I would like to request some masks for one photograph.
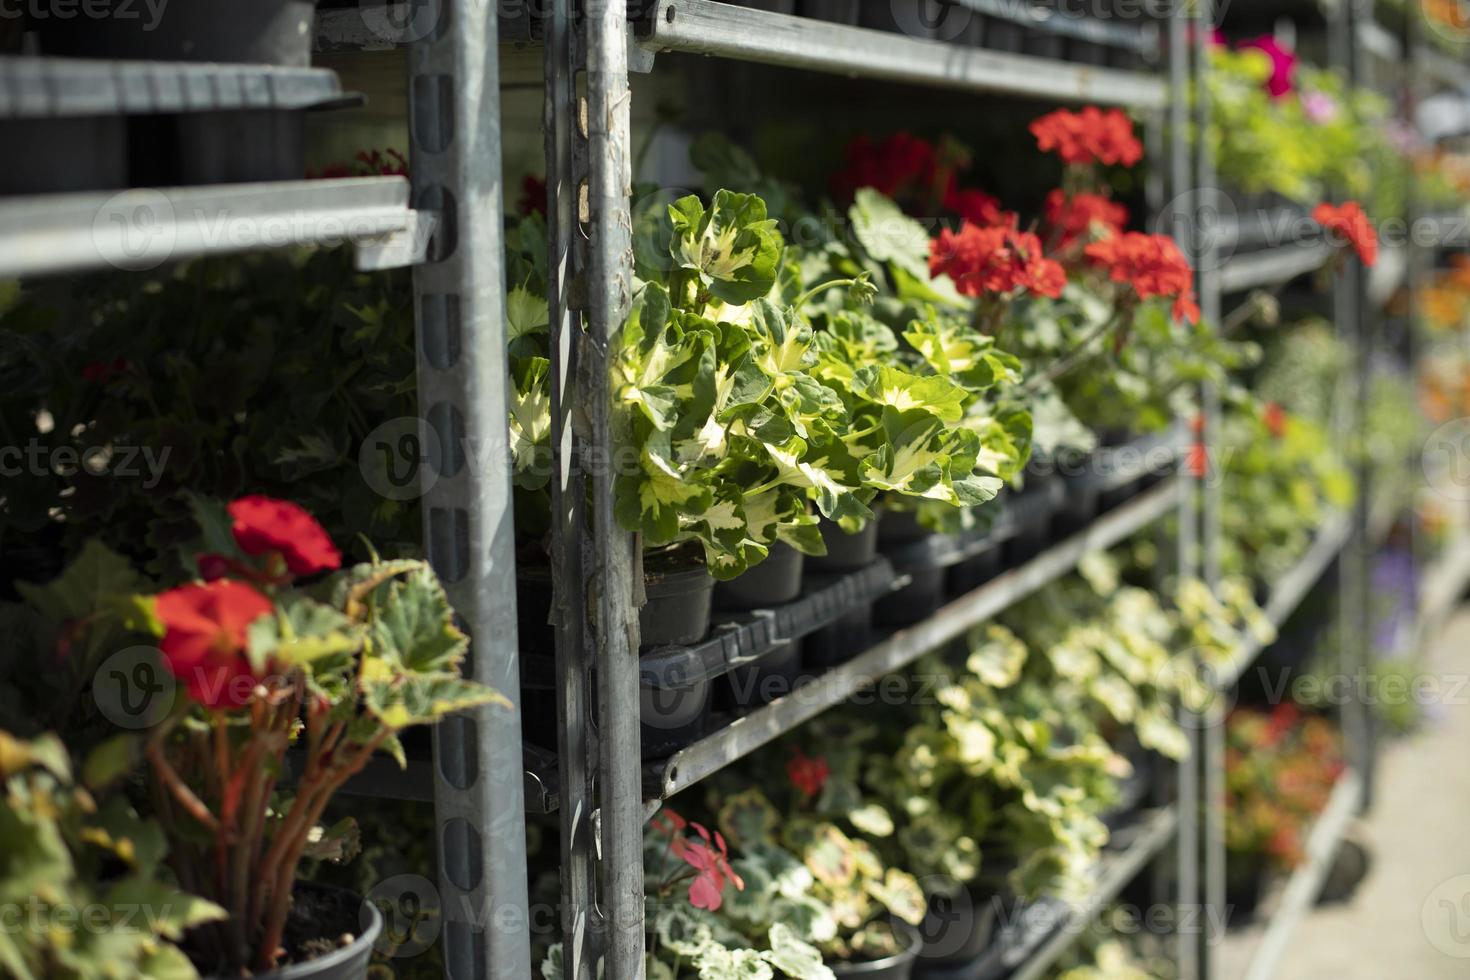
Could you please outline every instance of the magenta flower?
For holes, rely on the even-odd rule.
[[[1316,124],[1324,124],[1333,120],[1337,116],[1338,106],[1334,99],[1326,93],[1311,91],[1303,94],[1301,100],[1303,112],[1307,119]]]
[[[1294,75],[1297,61],[1297,57],[1294,52],[1284,47],[1272,35],[1264,35],[1255,39],[1243,42],[1238,46],[1243,49],[1252,48],[1262,51],[1271,60],[1272,72],[1266,86],[1269,93],[1273,98],[1282,98],[1294,90]]]

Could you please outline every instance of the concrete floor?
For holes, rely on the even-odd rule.
[[[1444,681],[1431,724],[1417,736],[1391,743],[1381,758],[1376,801],[1372,812],[1358,823],[1355,833],[1372,854],[1371,870],[1349,903],[1317,908],[1297,926],[1289,951],[1276,975],[1283,980],[1463,980],[1470,977],[1470,683],[1470,606],[1459,609],[1432,649],[1426,670]],[[1243,976],[1250,936],[1227,941],[1223,975],[1231,980]]]

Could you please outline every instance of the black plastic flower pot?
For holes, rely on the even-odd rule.
[[[712,599],[716,584],[705,566],[701,564],[672,568],[657,568],[651,565],[645,565],[645,586],[646,602],[640,612],[640,641],[643,649],[694,644],[704,638],[709,631]]]
[[[919,39],[932,39],[936,37],[946,12],[943,0],[869,0],[861,5],[860,22],[861,26],[902,34]]]
[[[873,627],[873,610],[871,604],[852,610],[831,624],[808,635],[803,641],[803,661],[806,668],[815,672],[824,671],[845,663],[871,646]]]
[[[129,186],[127,120],[121,117],[66,117],[50,119],[14,119],[0,123],[0,134],[4,140],[4,149],[0,149],[0,195],[40,194],[73,191],[122,189]]]
[[[996,927],[1000,918],[1001,904],[993,890],[984,886],[969,885],[950,895],[931,896],[927,916],[918,928],[925,942],[918,955],[916,975],[922,977],[932,970],[947,971],[964,964],[976,963],[986,955],[996,934]]]
[[[876,559],[881,519],[875,516],[862,530],[854,534],[847,533],[836,523],[823,518],[818,525],[828,553],[824,556],[809,556],[806,561],[806,571],[816,573],[832,573],[853,571],[867,567]]]
[[[997,17],[986,17],[983,36],[985,47],[996,51],[1018,52],[1022,51],[1024,40],[1024,27],[1006,19]]]
[[[156,19],[133,0],[104,0],[107,16],[49,17],[36,24],[46,54],[121,59],[268,64],[289,67],[309,67],[314,36],[315,0],[195,0],[168,4]]]
[[[873,609],[874,622],[881,625],[902,626],[918,622],[934,614],[944,604],[946,568],[941,567],[913,568],[906,571],[911,579],[910,584],[875,603]]]
[[[919,952],[923,945],[923,939],[917,929],[903,922],[893,922],[893,928],[906,945],[902,952],[880,960],[854,963],[828,963],[835,977],[844,978],[851,977],[866,980],[911,980]]]
[[[194,185],[299,179],[306,169],[306,112],[261,110],[257,111],[192,113],[179,116],[177,122],[180,183]]]
[[[803,674],[803,641],[797,640],[787,644],[785,648],[768,653],[753,662],[735,667],[722,679],[717,703],[726,706],[738,714],[754,709],[790,694],[800,681]]]
[[[691,679],[687,684],[676,686],[641,686],[640,691],[640,737],[643,759],[663,758],[695,742],[707,732],[712,704],[712,682],[707,679]]]
[[[1041,28],[1027,28],[1024,32],[1022,42],[1022,49],[1025,53],[1036,56],[1059,60],[1064,57],[1065,44],[1064,40],[1060,35]]]
[[[886,553],[931,536],[933,532],[921,525],[915,512],[885,510],[879,523],[877,544],[878,550]]]
[[[1052,539],[1051,521],[1054,514],[1061,503],[1064,491],[1060,477],[1052,472],[1027,474],[1025,489],[1014,498],[1013,506],[1019,526],[1018,532],[1005,542],[1006,563],[1013,565],[1028,561],[1045,549]]]
[[[354,937],[350,943],[319,956],[270,971],[253,975],[253,980],[363,980],[367,977],[373,948],[383,930],[383,916],[375,905],[350,892],[311,882],[299,882],[293,890],[292,907],[287,920],[285,939],[288,950],[323,940],[330,942],[346,934]]]
[[[1101,491],[1097,481],[1089,475],[1083,474],[1075,477],[1069,476],[1062,479],[1063,492],[1060,504],[1054,515],[1053,524],[1057,534],[1064,536],[1080,531],[1090,525],[1098,514]]]
[[[859,0],[797,0],[797,13],[802,16],[829,22],[850,25],[858,25],[861,9]]]
[[[1002,543],[997,542],[978,554],[959,562],[948,570],[946,586],[950,595],[964,595],[988,583],[1005,570],[1004,552]]]
[[[1076,63],[1104,67],[1108,62],[1108,47],[1100,42],[1075,39],[1070,42],[1068,49],[1068,59]]]
[[[766,559],[735,578],[718,584],[714,592],[714,602],[718,609],[740,611],[768,608],[790,602],[801,594],[802,578],[806,556],[790,546],[780,542],[772,546]]]
[[[666,565],[651,558],[645,566],[645,593],[647,601],[640,613],[640,636],[643,649],[694,644],[704,638],[709,631],[714,580],[703,564]],[[550,623],[553,598],[552,575],[549,567],[523,564],[517,571],[517,616],[520,648],[523,652],[551,654],[555,651],[554,630]]]
[[[740,5],[750,8],[786,14],[794,14],[795,6],[795,0],[744,0]]]

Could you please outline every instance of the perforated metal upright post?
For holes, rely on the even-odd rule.
[[[1370,516],[1372,501],[1371,469],[1365,455],[1366,406],[1371,386],[1373,334],[1366,268],[1355,256],[1347,258],[1334,289],[1334,317],[1338,330],[1353,352],[1352,375],[1342,428],[1346,435],[1345,448],[1359,488],[1353,508],[1352,535],[1340,565],[1339,670],[1349,682],[1352,696],[1345,699],[1340,716],[1349,760],[1363,787],[1363,804],[1371,800],[1374,757],[1371,711],[1367,702],[1364,681],[1370,668],[1373,621],[1372,614]],[[1366,0],[1343,0],[1334,13],[1332,37],[1333,66],[1343,73],[1349,86],[1361,84],[1364,55],[1359,27],[1364,17],[1371,17],[1371,3]]]
[[[415,270],[420,414],[426,425],[423,507],[426,549],[472,642],[469,674],[518,703],[520,690],[507,418],[497,6],[474,0],[427,0],[416,6],[425,33],[409,50],[412,167],[415,207],[440,213],[440,223],[426,263]],[[456,715],[435,730],[434,786],[446,977],[452,980],[523,980],[530,976],[523,773],[519,712],[492,707]]]
[[[1191,253],[1195,252],[1196,230],[1196,201],[1189,135],[1190,121],[1188,112],[1192,60],[1188,36],[1189,14],[1182,4],[1172,7],[1168,28],[1169,118],[1169,177],[1171,205],[1168,215],[1174,227],[1169,230],[1177,234]],[[1193,908],[1199,903],[1198,858],[1198,725],[1185,715],[1190,741],[1190,755],[1177,765],[1177,795],[1180,817],[1177,831],[1175,861],[1177,879],[1175,897],[1179,910]],[[1198,489],[1191,481],[1181,495],[1178,517],[1179,531],[1177,565],[1180,579],[1195,573],[1198,547]],[[1175,937],[1180,980],[1196,980],[1199,968],[1197,938],[1181,928]],[[1181,705],[1181,715],[1189,710]]]
[[[579,128],[580,106],[576,81],[580,45],[571,0],[553,0],[544,16],[545,86],[544,116],[548,199],[549,290],[554,478],[552,486],[552,557],[556,635],[561,910],[564,976],[569,980],[593,980],[600,951],[601,919],[596,907],[596,829],[593,819],[597,741],[591,712],[593,649],[586,606],[587,560],[590,554],[586,473],[576,460],[591,438],[581,406],[580,355],[584,340],[581,308],[574,309],[574,281],[585,281],[586,250],[580,211],[586,176],[586,141]]]
[[[562,920],[569,943],[570,976],[585,980],[595,975],[598,956],[607,980],[642,980],[644,973],[643,807],[641,769],[637,597],[642,593],[639,539],[621,530],[614,516],[614,472],[621,440],[612,401],[611,369],[632,299],[631,142],[627,4],[618,0],[583,0],[574,16],[569,0],[556,0],[547,23],[546,102],[549,196],[552,209],[554,432],[558,473],[553,522],[553,556],[557,569],[558,675],[562,801]],[[586,63],[584,95],[578,98],[575,71]],[[590,711],[595,671],[596,711]]]

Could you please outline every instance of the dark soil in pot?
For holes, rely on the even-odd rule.
[[[824,556],[808,556],[805,567],[808,572],[828,573],[860,570],[873,562],[877,556],[881,520],[876,516],[855,534],[846,533],[836,522],[820,519],[819,528],[828,553]]]
[[[291,67],[309,67],[314,36],[315,0],[187,0],[168,4],[156,19],[144,5],[133,0],[101,0],[109,15],[48,18],[35,24],[46,54],[124,59],[267,64]]]
[[[251,980],[362,980],[367,977],[373,946],[383,929],[383,917],[376,906],[347,891],[304,881],[294,889],[283,941],[292,962],[267,973],[255,974]]]
[[[910,584],[875,603],[873,610],[874,621],[879,624],[897,626],[909,625],[931,616],[944,604],[946,569],[942,567],[909,569],[907,573],[911,578]]]
[[[853,977],[865,980],[910,980],[923,940],[918,930],[906,923],[894,922],[893,927],[907,947],[901,952],[885,959],[859,963],[828,963],[834,975],[840,978]]]
[[[766,559],[735,578],[718,584],[714,592],[714,602],[718,609],[739,611],[768,608],[793,601],[801,594],[802,576],[805,564],[805,555],[785,543],[779,542],[772,546]]]
[[[751,663],[735,667],[721,680],[718,701],[737,713],[742,713],[769,703],[790,693],[800,681],[803,673],[803,640],[788,642],[784,648],[773,651]]]
[[[833,623],[808,635],[803,641],[803,662],[808,669],[814,671],[825,671],[848,661],[869,648],[872,642],[873,624],[873,611],[870,605],[852,610]]]

